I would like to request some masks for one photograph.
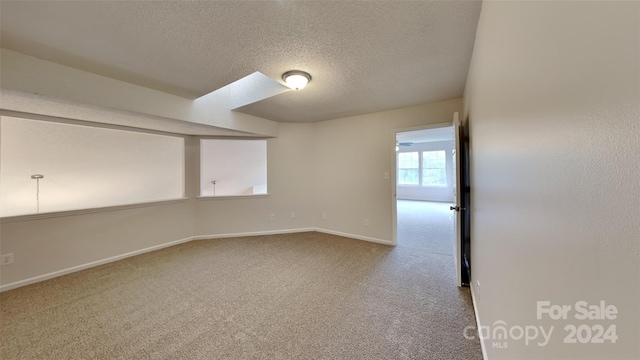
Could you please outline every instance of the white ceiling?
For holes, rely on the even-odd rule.
[[[262,2],[200,1],[189,2],[173,1],[1,1],[0,27],[2,47],[58,63],[174,94],[194,98],[204,95],[257,71],[279,81],[285,71],[295,69],[308,71],[314,79],[304,90],[287,92],[243,107],[237,110],[272,120],[286,122],[311,122],[454,98],[462,96],[474,41],[481,3],[477,1],[292,2],[279,0]]]
[[[453,141],[454,139],[453,127],[443,127],[441,128],[436,128],[403,132],[396,134],[396,138],[397,142],[403,142],[422,143],[426,142],[449,141]]]

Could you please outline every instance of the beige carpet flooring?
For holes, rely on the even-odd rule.
[[[126,259],[6,292],[0,294],[0,359],[482,359],[479,342],[463,339],[463,328],[475,324],[469,289],[454,286],[452,257],[403,246],[393,247],[313,232],[294,234],[196,241]]]
[[[426,251],[431,253],[451,256],[453,260],[454,248],[454,226],[452,212],[449,208],[452,204],[440,202],[412,201],[408,200],[397,200],[398,226],[398,245]]]

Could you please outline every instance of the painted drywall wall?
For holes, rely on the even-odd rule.
[[[556,327],[547,345],[540,337],[526,345],[524,339],[489,340],[485,342],[488,359],[640,359],[639,303],[640,191],[638,156],[640,149],[640,17],[640,2],[488,2],[483,5],[472,62],[465,92],[465,108],[470,126],[472,197],[471,203],[472,283],[481,325],[495,328],[498,321],[504,321],[507,330],[517,326]],[[564,344],[568,325],[586,325],[593,336],[592,326],[616,326],[617,343],[587,344]],[[600,306],[601,301],[618,309],[616,319],[578,321],[575,317],[578,300]],[[537,318],[537,301],[571,306],[566,320],[552,320],[545,314]]]
[[[184,200],[176,203],[135,208],[39,219],[35,220],[9,221],[3,218],[0,230],[0,253],[5,254],[14,253],[14,264],[2,267],[0,271],[0,284],[5,285],[97,261],[191,237],[193,233],[193,199],[197,193],[197,179],[190,178],[195,172],[198,147],[195,139],[186,137],[185,142],[187,177],[186,195],[192,200]]]
[[[213,126],[149,115],[134,112],[91,105],[81,103],[38,94],[5,89],[0,90],[0,113],[7,116],[24,117],[36,119],[62,121],[68,123],[97,123],[109,127],[122,127],[128,129],[134,129],[153,130],[168,133],[186,135],[263,137],[262,135],[221,128]]]
[[[393,173],[393,157],[395,153],[394,130],[429,124],[450,122],[455,111],[461,111],[462,99],[454,99],[436,103],[309,124],[280,124],[278,138],[268,139],[268,175],[269,197],[215,200],[199,199],[196,203],[196,236],[316,227],[321,229],[392,243],[392,180],[384,178],[384,172]],[[364,218],[369,219],[370,225],[364,226]],[[269,219],[271,214],[276,214],[276,220]],[[297,216],[291,219],[292,211]]]
[[[184,139],[180,137],[67,124],[2,116],[0,120],[1,145],[0,158],[0,216],[4,217],[36,213],[38,208],[41,213],[112,206],[183,198]],[[34,173],[44,175],[38,186],[31,177]]]
[[[203,97],[195,101],[76,69],[47,61],[6,49],[0,49],[0,71],[2,75],[0,85],[4,91],[33,94],[84,104],[178,120],[198,124],[202,124],[268,136],[277,136],[277,123],[272,121],[241,113],[230,111],[219,97]],[[50,108],[34,108],[33,104],[18,102],[10,98],[3,101],[2,109],[54,116],[60,116],[49,112]]]
[[[453,141],[444,141],[440,142],[414,143],[409,147],[400,147],[397,153],[417,151],[435,151],[444,150],[446,159],[446,176],[447,184],[444,186],[417,186],[397,185],[397,198],[399,199],[429,201],[448,202],[453,202],[453,191],[454,187],[453,170]]]
[[[461,111],[462,103],[461,99],[454,99],[429,104],[315,123],[315,158],[314,167],[315,185],[314,190],[317,212],[327,214],[327,219],[321,219],[317,227],[333,231],[351,234],[392,242],[392,193],[393,187],[391,179],[385,179],[385,173],[394,173],[395,139],[394,129],[403,129],[423,125],[442,123],[451,123],[454,112]],[[364,219],[368,219],[370,225],[364,225]]]
[[[267,190],[267,147],[266,140],[240,140],[218,139],[201,139],[200,144],[200,196],[219,196],[265,194]]]
[[[267,159],[268,165],[267,176],[269,196],[263,197],[212,199],[201,198],[195,202],[195,235],[200,236],[305,228],[312,228],[319,217],[315,209],[314,194],[316,188],[314,176],[314,124],[283,124],[280,125],[279,137],[267,140]],[[275,214],[275,220],[271,220],[271,214]]]

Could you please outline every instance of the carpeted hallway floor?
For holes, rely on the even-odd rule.
[[[196,241],[130,258],[0,294],[0,358],[7,359],[482,359],[479,342],[463,339],[463,328],[475,324],[469,291],[455,287],[450,256],[432,253],[423,249],[401,246],[393,247],[313,232],[254,237]]]
[[[407,200],[397,200],[398,224],[398,245],[400,246],[423,250],[431,253],[451,256],[453,262],[454,246],[454,227],[453,223],[452,212],[449,208],[452,204],[440,202],[412,201]]]

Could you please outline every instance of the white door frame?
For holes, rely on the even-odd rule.
[[[397,245],[397,153],[395,149],[396,139],[397,133],[420,130],[450,127],[454,124],[450,122],[446,123],[441,123],[429,124],[411,127],[392,129],[393,142],[394,146],[390,149],[393,151],[392,157],[391,188],[392,212],[392,245]]]
[[[463,198],[464,191],[462,186],[461,169],[461,140],[460,133],[461,123],[459,119],[459,113],[455,112],[453,116],[454,140],[454,149],[456,154],[454,168],[455,166],[455,175],[454,179],[455,183],[455,203],[451,210],[455,207],[454,218],[454,256],[456,272],[456,285],[461,288],[462,284],[462,263],[463,259],[462,254],[462,245],[463,241],[462,236],[462,232],[463,220],[461,211],[464,205]]]

